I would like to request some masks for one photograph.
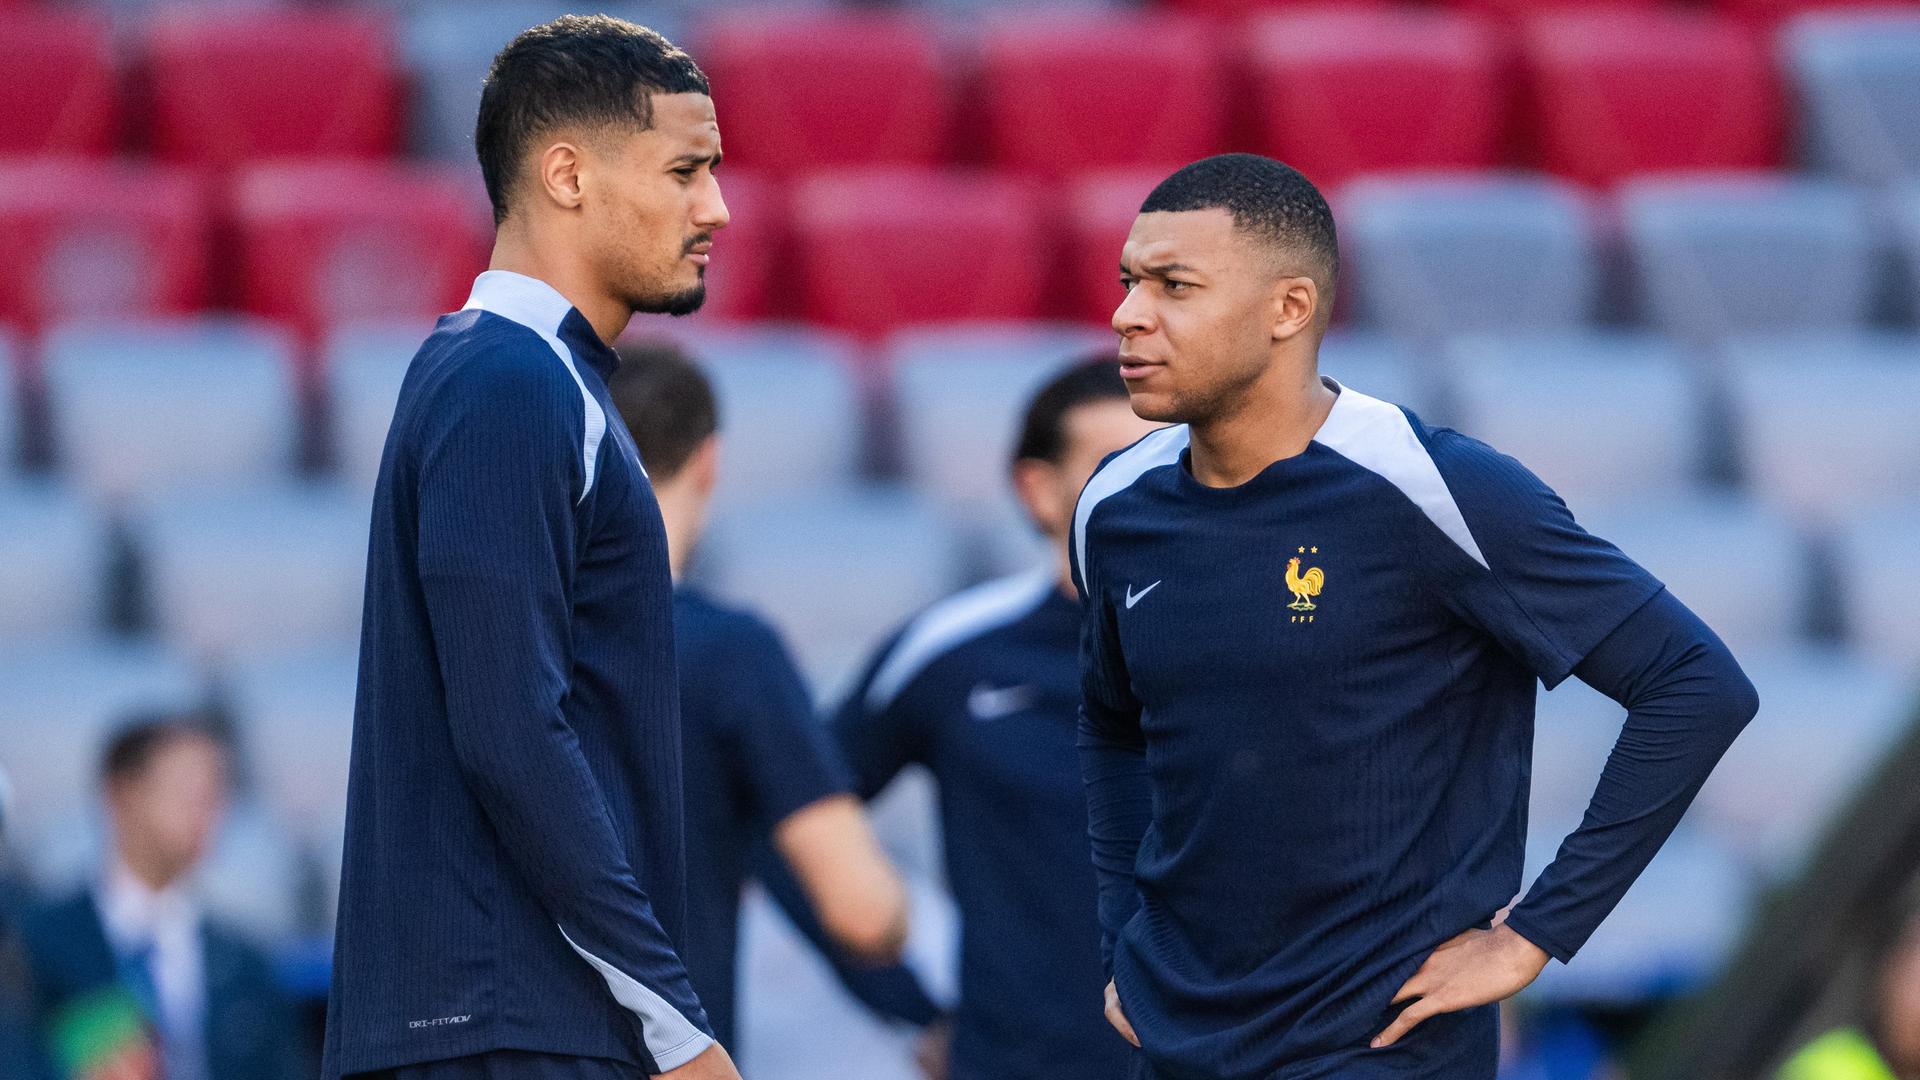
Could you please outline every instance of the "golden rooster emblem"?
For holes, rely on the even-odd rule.
[[[1313,611],[1316,607],[1312,599],[1322,592],[1325,576],[1321,567],[1311,567],[1301,571],[1301,557],[1289,558],[1285,578],[1285,584],[1295,597],[1289,608],[1296,611]],[[1300,552],[1305,555],[1307,548],[1301,547]],[[1317,546],[1312,550],[1317,553]]]

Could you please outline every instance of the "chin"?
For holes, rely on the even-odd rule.
[[[640,313],[663,314],[675,317],[690,315],[699,310],[706,297],[706,286],[702,279],[676,292],[638,298],[630,302],[633,310]]]
[[[1142,390],[1130,391],[1129,402],[1133,412],[1141,419],[1156,423],[1184,423],[1185,417],[1172,395]]]

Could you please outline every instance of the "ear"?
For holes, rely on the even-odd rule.
[[[710,497],[718,479],[719,445],[719,435],[711,435],[693,452],[683,470],[687,478],[703,501]]]
[[[1275,283],[1272,296],[1273,320],[1271,330],[1274,341],[1289,340],[1312,328],[1318,321],[1321,299],[1317,284],[1310,276],[1283,277]]]
[[[1043,460],[1024,458],[1013,463],[1011,477],[1015,493],[1032,524],[1043,533],[1051,532],[1054,522],[1058,467]]]
[[[538,160],[538,178],[545,197],[561,208],[570,210],[579,208],[582,200],[581,178],[583,155],[578,145],[568,142],[558,142],[550,145],[542,152]]]

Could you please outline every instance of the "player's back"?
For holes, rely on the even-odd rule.
[[[603,386],[615,360],[581,316],[543,284],[483,277],[467,310],[443,317],[411,363],[396,409],[375,491],[325,1075],[332,1076],[506,1048],[644,1062],[639,1026],[561,931],[514,859],[538,862],[564,853],[507,850],[509,833],[487,810],[530,755],[515,755],[533,740],[570,740],[596,782],[620,846],[667,933],[678,935],[683,917],[678,725],[665,538],[649,485]],[[547,730],[556,714],[570,731]]]

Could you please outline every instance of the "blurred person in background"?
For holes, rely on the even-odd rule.
[[[108,740],[99,770],[110,840],[105,863],[90,886],[29,916],[22,931],[37,995],[40,1025],[51,1041],[54,1061],[73,1080],[290,1080],[300,1074],[296,1016],[276,985],[268,958],[204,910],[192,891],[192,873],[207,854],[230,798],[230,751],[214,727],[198,715],[163,715],[134,719]]]
[[[50,1074],[35,1035],[32,982],[27,955],[19,934],[20,923],[29,908],[29,895],[12,877],[7,853],[7,829],[12,808],[10,783],[4,771],[0,771],[0,1077],[40,1080]]]
[[[1862,1025],[1837,1029],[1818,1038],[1794,1055],[1779,1072],[1777,1080],[1920,1080],[1920,917],[1910,921],[1884,960],[1871,989],[1870,1014]]]
[[[960,921],[959,1000],[951,1018],[941,1017],[918,985],[902,986],[897,974],[840,970],[861,1000],[900,1020],[930,1023],[918,1056],[929,1075],[957,1080],[1113,1080],[1124,1075],[1129,1057],[1102,1018],[1097,997],[1104,982],[1084,791],[1076,751],[1080,609],[1067,568],[1065,545],[1076,496],[1100,461],[1148,433],[1155,426],[1133,415],[1111,353],[1079,361],[1053,376],[1033,397],[1022,418],[1010,468],[1011,487],[1034,526],[1052,542],[1053,558],[1029,572],[973,587],[928,607],[882,645],[832,720],[834,739],[854,772],[856,793],[871,800],[911,763],[929,768],[937,786],[944,861]]]
[[[765,839],[796,876],[836,946],[866,963],[885,964],[897,959],[907,931],[906,891],[871,831],[860,802],[848,793],[844,769],[827,740],[801,675],[774,629],[754,613],[720,604],[684,580],[685,571],[705,526],[722,452],[717,404],[708,378],[673,345],[623,345],[621,366],[608,385],[649,473],[661,509],[675,583],[673,607],[684,741],[685,822],[688,848],[700,854],[688,867],[688,927],[682,956],[718,1039],[733,1047],[741,892],[754,849]]]
[[[1569,961],[1655,855],[1719,759],[1758,708],[1754,688],[1719,638],[1637,563],[1579,527],[1560,499],[1511,457],[1321,376],[1318,353],[1332,311],[1338,259],[1333,213],[1300,172],[1269,158],[1232,153],[1179,169],[1147,197],[1120,254],[1124,298],[1112,317],[1134,412],[1170,426],[1108,461],[1089,482],[1073,515],[1073,569],[1086,601],[1082,742],[1113,1027],[1142,1050],[1134,1077],[1340,1076],[1490,1080],[1497,1068],[1497,1003],[1530,984],[1550,958]],[[1583,822],[1520,901],[1536,680],[1551,687],[1573,674],[1628,710]]]
[[[474,141],[497,227],[492,259],[462,311],[443,317],[413,359],[403,384],[376,484],[324,1077],[369,1073],[398,1080],[625,1080],[637,1072],[690,1080],[732,1080],[738,1073],[714,1035],[679,954],[687,930],[680,752],[668,547],[654,494],[605,384],[619,363],[611,346],[636,312],[689,314],[703,303],[708,247],[729,216],[714,174],[722,149],[707,79],[691,57],[652,30],[607,16],[565,16],[521,33],[496,56],[483,86]]]

